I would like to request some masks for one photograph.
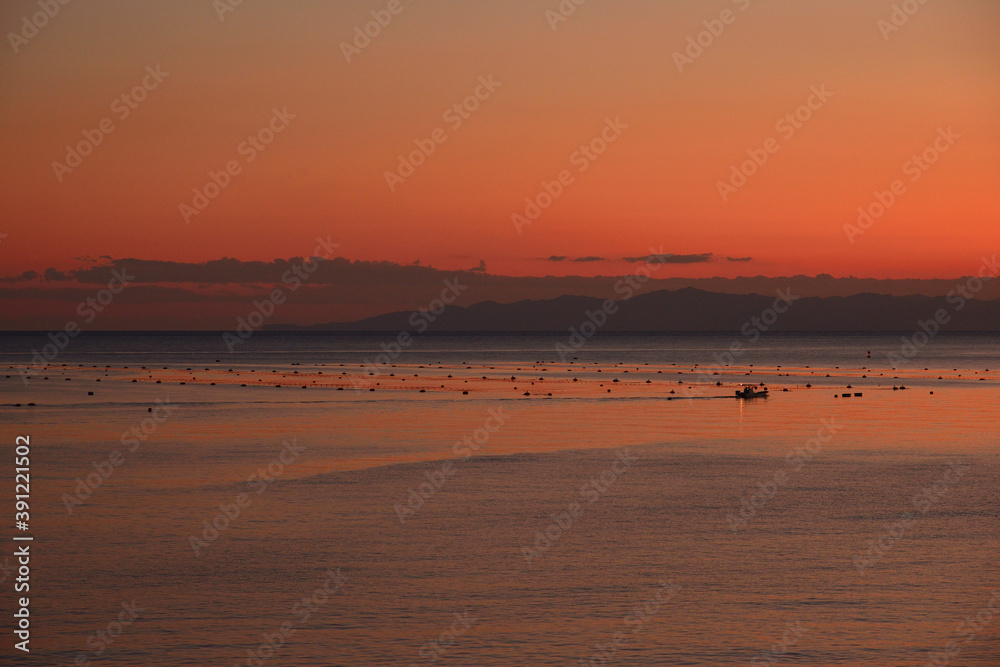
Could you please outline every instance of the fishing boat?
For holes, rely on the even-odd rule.
[[[768,397],[768,389],[765,387],[758,387],[754,385],[745,385],[734,393],[737,398],[751,398]]]

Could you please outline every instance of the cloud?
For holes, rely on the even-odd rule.
[[[54,268],[44,270],[44,279],[51,282],[76,281],[80,283],[97,285],[107,283],[114,268],[136,276],[134,283],[180,284],[186,283],[206,285],[241,284],[266,285],[279,282],[287,272],[302,265],[304,258],[298,257],[268,261],[243,261],[225,257],[220,259],[197,263],[127,258],[108,259],[101,264],[62,271]],[[395,282],[421,282],[435,279],[439,272],[431,267],[413,264],[405,265],[384,261],[352,261],[342,258],[333,258],[320,263],[319,269],[308,278],[311,284],[343,284],[356,281]],[[1,282],[12,282],[25,278],[19,277],[0,278]]]
[[[288,300],[270,322],[279,323],[314,324],[337,321],[351,321],[391,312],[412,312],[439,297],[446,281],[456,280],[467,288],[457,305],[466,306],[491,300],[500,303],[557,298],[568,294],[616,299],[614,288],[621,276],[508,276],[485,273],[485,262],[479,262],[478,270],[441,270],[431,267],[380,261],[352,261],[340,257],[321,262],[309,279],[299,283],[289,269],[302,259],[245,262],[227,258],[201,263],[190,263],[132,259],[112,259],[103,264],[74,269],[52,269],[46,281],[39,270],[0,278],[0,303],[5,304],[0,330],[52,330],[62,327],[77,305],[107,284],[111,270],[116,268],[136,277],[97,324],[97,328],[229,330],[277,286],[286,289]],[[792,284],[802,296],[840,296],[868,292],[901,296],[915,294],[946,295],[958,280],[887,280],[836,278],[823,274],[817,277],[664,277],[651,279],[645,290],[694,288],[728,294],[771,294]],[[716,266],[725,265],[726,256],[700,255],[682,256],[657,253],[652,256],[658,261],[714,261]],[[983,289],[984,298],[1000,298],[1000,280]]]
[[[624,261],[632,263],[645,262],[667,264],[685,264],[710,262],[713,257],[713,253],[694,254],[680,255],[682,254],[662,253],[638,257],[622,257]]]
[[[731,262],[750,262],[753,258],[749,256],[745,257],[726,257],[726,261]]]
[[[12,283],[39,279],[50,284],[73,282],[83,285],[104,285],[111,278],[113,269],[135,276],[134,284],[183,285],[198,285],[203,289],[213,285],[228,285],[267,286],[279,283],[305,261],[302,257],[261,261],[244,261],[227,257],[198,263],[130,258],[112,258],[103,256],[100,263],[74,268],[49,268],[39,272],[30,271],[16,276],[0,277],[0,283]],[[443,271],[422,263],[401,264],[387,261],[350,260],[337,257],[320,262],[317,270],[309,276],[309,285],[331,285],[356,290],[362,285],[392,285],[431,286],[452,275],[459,274],[488,276],[486,263],[481,259],[476,267],[454,271]],[[710,261],[713,255],[709,253],[702,255],[655,254],[650,256],[623,258],[629,262],[659,261],[665,263],[681,264]],[[606,257],[594,256],[572,257],[552,254],[543,261],[587,263],[607,261]]]
[[[34,280],[40,277],[39,273],[32,270],[28,270],[17,276],[12,276],[0,278],[0,282],[17,282]]]
[[[544,259],[548,261],[561,262],[565,261],[578,262],[588,262],[605,261],[607,258],[595,256],[588,256],[573,258],[569,258],[568,256],[556,255],[552,255]]]
[[[155,285],[131,286],[115,297],[116,302],[137,304],[192,303],[202,302],[219,303],[238,303],[242,305],[247,302],[248,297],[224,292],[210,293],[199,293],[179,287],[163,287]],[[79,303],[94,295],[94,288],[68,287],[48,288],[29,286],[30,287],[0,288],[0,299],[26,299],[30,301],[63,301],[69,303]]]

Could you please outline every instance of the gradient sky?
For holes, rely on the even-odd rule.
[[[710,261],[665,266],[663,277],[818,274],[883,278],[945,278],[973,273],[983,255],[1000,250],[1000,6],[992,0],[929,2],[885,40],[878,23],[893,14],[890,0],[758,0],[586,2],[553,30],[546,15],[558,1],[402,0],[403,10],[348,64],[340,46],[389,2],[246,1],[220,19],[210,1],[68,3],[14,53],[9,35],[0,51],[3,160],[0,169],[4,206],[0,255],[6,277],[53,267],[65,271],[119,258],[197,263],[225,257],[266,261],[310,254],[317,236],[332,237],[344,258],[422,264],[449,271],[485,264],[489,273],[515,276],[624,274],[632,268],[620,258],[646,255],[652,246],[674,254],[713,254]],[[188,225],[177,208],[232,159],[243,171]],[[534,223],[517,233],[510,218],[565,168],[575,180]],[[843,227],[897,178],[907,190],[867,232],[850,243]],[[390,192],[384,174],[437,127],[449,137],[412,175]],[[771,136],[780,149],[724,203],[716,185]],[[106,117],[116,128],[59,183],[51,165]],[[276,106],[297,116],[250,164],[237,152],[240,143],[266,125]],[[629,126],[582,174],[571,165],[571,154],[600,133],[609,116]],[[725,9],[736,18],[680,73],[673,56]],[[915,183],[903,172],[904,162],[932,145],[940,127],[961,136]],[[442,115],[490,75],[501,84],[459,128],[452,130]],[[170,75],[122,121],[110,106],[157,65]],[[824,85],[834,95],[789,139],[774,124]],[[10,0],[0,8],[3,32],[21,31],[23,17],[39,11],[36,2]]]

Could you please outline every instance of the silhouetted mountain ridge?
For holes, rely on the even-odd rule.
[[[362,332],[562,332],[588,321],[602,324],[598,329],[602,333],[625,332],[738,332],[745,327],[780,332],[904,332],[918,330],[920,322],[932,321],[940,310],[944,310],[942,331],[1000,332],[1000,300],[966,300],[960,297],[897,296],[863,293],[850,296],[791,298],[785,301],[775,296],[715,293],[688,287],[675,291],[661,290],[638,295],[614,303],[605,321],[597,312],[604,313],[605,300],[586,296],[567,295],[545,300],[524,300],[512,303],[485,301],[466,307],[448,306],[438,316],[420,311],[395,312],[346,323],[331,323],[304,327],[280,325],[267,328],[279,330]]]

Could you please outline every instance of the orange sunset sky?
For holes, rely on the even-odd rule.
[[[1000,249],[1000,5],[992,0],[930,1],[909,15],[889,0],[586,1],[562,17],[558,1],[381,0],[341,2],[247,0],[225,12],[227,0],[70,2],[32,32],[31,17],[41,11],[37,2],[16,0],[0,7],[3,144],[0,296],[14,328],[59,322],[59,296],[44,297],[44,290],[77,288],[77,282],[49,277],[129,259],[192,265],[228,257],[248,263],[312,254],[318,236],[331,238],[342,258],[461,270],[484,265],[487,273],[511,276],[623,276],[652,248],[693,258],[664,266],[662,277],[828,275],[874,278],[950,278],[974,273],[983,257]],[[518,230],[511,219],[565,169],[572,179],[536,220]],[[851,239],[844,228],[898,179],[901,195],[869,229]],[[403,182],[387,183],[386,173],[435,133],[443,140]],[[197,216],[180,210],[231,161],[239,170]],[[765,153],[768,160],[723,200],[718,187],[749,152]],[[619,119],[618,134],[592,162],[577,151],[601,135],[607,119]],[[789,136],[784,120],[821,88],[830,93]],[[86,140],[86,131],[102,140],[70,171],[66,149]],[[259,152],[242,143],[271,123],[280,129]],[[478,90],[482,98],[465,118],[445,113]],[[386,23],[365,44],[355,32],[379,17]],[[914,170],[912,159],[929,149],[936,162]],[[146,79],[142,102],[120,100]],[[152,309],[134,322],[156,325]],[[295,117],[273,122],[274,108]],[[185,284],[183,274],[160,286]]]

